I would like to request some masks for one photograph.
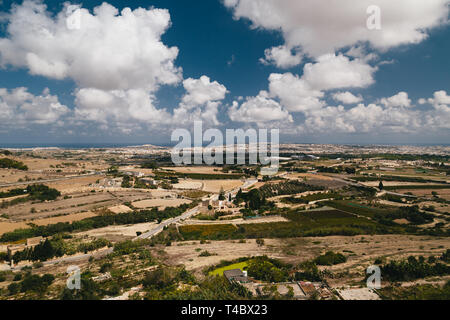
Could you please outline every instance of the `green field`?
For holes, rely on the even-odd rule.
[[[308,211],[298,211],[294,210],[282,215],[291,221],[289,222],[258,223],[241,225],[237,228],[229,224],[205,225],[188,225],[179,227],[179,231],[184,240],[196,240],[200,239],[215,240],[238,239],[279,238],[310,236],[345,235],[388,233],[387,228],[378,224],[374,221],[341,211],[332,209],[334,210]]]
[[[366,217],[373,218],[378,214],[381,215],[386,215],[395,211],[395,209],[387,209],[371,207],[366,206],[359,203],[345,200],[339,200],[335,201],[329,201],[325,202],[326,205],[332,207],[336,209]]]
[[[236,232],[236,227],[231,224],[218,224],[216,225],[187,225],[179,227],[179,231],[185,240],[208,239],[227,239],[231,235]]]
[[[215,276],[215,275],[219,275],[222,276],[224,271],[229,270],[235,269],[239,269],[244,270],[248,265],[248,261],[244,261],[244,262],[237,263],[229,265],[224,267],[218,268],[210,272],[209,274]]]

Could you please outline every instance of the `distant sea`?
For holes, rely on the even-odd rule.
[[[72,149],[111,148],[132,147],[136,146],[151,145],[163,147],[171,147],[175,144],[145,143],[0,143],[0,148],[22,149],[39,148],[51,148]],[[446,147],[450,146],[450,144],[433,144],[407,143],[403,144],[399,143],[391,144],[387,143],[383,144],[361,144],[353,143],[355,144],[347,143],[332,143],[333,145],[358,146],[368,147],[373,146],[408,146],[423,147],[442,146]],[[322,143],[306,143],[300,142],[297,144],[306,144],[319,145]],[[281,144],[296,144],[291,142],[281,142]]]
[[[121,143],[59,143],[61,144],[55,143],[0,143],[0,148],[22,149],[37,148],[50,148],[73,149],[80,149],[103,148],[116,148],[134,146],[140,146],[145,144]],[[157,144],[151,144],[157,146]]]

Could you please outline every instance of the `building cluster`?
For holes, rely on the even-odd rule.
[[[249,278],[247,272],[240,269],[225,270],[223,274],[230,283],[238,283],[247,288],[255,296],[266,297],[277,292],[281,295],[287,295],[290,291],[293,299],[304,300],[314,298],[325,300],[330,300],[334,298],[334,296],[330,288],[325,284],[321,282],[297,281],[281,283],[268,284],[255,281],[253,279]]]
[[[202,201],[202,207],[207,208],[211,208],[217,210],[224,210],[231,209],[236,207],[232,200],[234,196],[231,194],[225,194],[224,196],[225,200],[220,200],[216,199],[216,197],[209,198]]]

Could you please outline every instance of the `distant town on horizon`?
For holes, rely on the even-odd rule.
[[[450,301],[450,0],[206,0],[202,1],[124,0],[0,0],[0,306],[20,317],[29,302],[52,300],[110,301],[107,307],[50,309],[45,315],[84,314],[104,318],[107,310],[117,317],[130,318],[130,311],[163,315],[166,319],[276,319],[285,314],[313,314],[327,318],[361,316],[353,307],[371,299],[370,311],[383,313],[388,303],[404,318],[425,307],[415,302],[395,308],[397,301]],[[134,301],[132,309],[114,301]],[[437,304],[428,310],[444,309]]]

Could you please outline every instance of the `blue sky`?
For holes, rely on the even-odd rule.
[[[121,48],[130,26],[120,25],[115,14],[111,14],[111,22],[100,22],[98,29],[116,26],[117,39],[103,42],[94,37],[95,28],[83,34],[83,20],[78,34],[57,28],[64,28],[55,15],[66,12],[66,7],[58,1],[43,1],[47,6],[24,23],[21,19],[29,13],[22,2],[2,0],[1,4],[0,67],[0,143],[122,142],[127,143],[164,143],[169,141],[171,131],[178,127],[191,127],[193,119],[201,118],[208,127],[227,128],[280,128],[282,140],[288,142],[339,143],[448,143],[450,135],[450,104],[448,95],[450,80],[450,29],[448,25],[448,1],[434,0],[427,4],[417,0],[418,12],[408,12],[406,4],[415,5],[402,0],[393,5],[383,0],[367,2],[380,4],[382,29],[376,34],[357,31],[367,18],[364,11],[354,11],[351,0],[344,0],[342,7],[349,6],[348,11],[338,12],[330,19],[327,12],[335,9],[328,4],[306,0],[303,5],[310,7],[291,7],[288,1],[269,1],[269,12],[256,13],[267,8],[260,0],[208,0],[187,2],[183,1],[108,1],[110,8],[143,8],[149,12],[156,8],[167,9],[171,23],[157,38],[147,42],[149,34],[140,31],[144,25],[151,29],[154,24],[146,24],[150,18],[141,17],[141,28],[131,31],[138,41],[123,54],[133,56],[151,76],[147,79],[143,75],[127,78],[130,72],[141,65],[127,65],[116,59],[105,58],[105,66],[93,71],[89,60],[98,52],[123,53]],[[86,48],[74,55],[67,49],[72,37],[81,43],[92,43],[92,55]],[[81,4],[95,20],[99,17],[93,11],[102,1],[89,1]],[[162,49],[160,61],[139,54],[155,47]],[[270,48],[281,48],[289,57],[270,58]],[[319,24],[304,16],[305,8],[325,21]],[[111,74],[123,76],[127,84],[107,79]],[[41,31],[46,28],[55,35],[50,41]],[[42,6],[42,2],[30,1],[27,7]],[[347,93],[345,100],[335,98],[336,93]],[[38,44],[46,40],[51,48],[47,50]],[[154,20],[163,26],[167,17],[161,13],[164,19]],[[310,41],[304,29],[316,36]],[[179,51],[175,55],[167,49],[176,47]],[[34,37],[25,39],[30,32],[37,32]],[[106,31],[101,37],[115,37]],[[168,71],[166,61],[174,64]],[[62,64],[63,71],[53,68]],[[46,17],[47,23],[35,17]],[[12,2],[17,8],[11,11]],[[310,72],[305,74],[309,64]]]

